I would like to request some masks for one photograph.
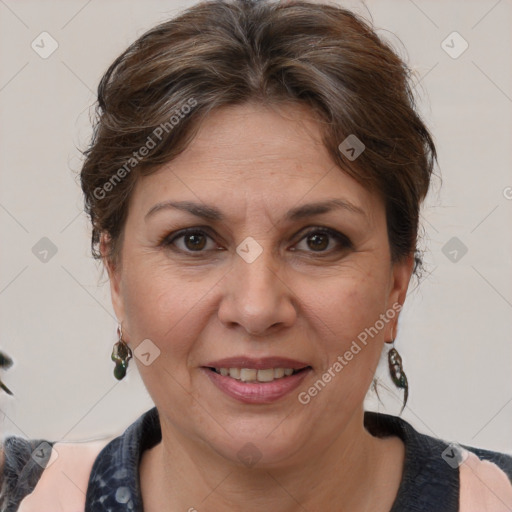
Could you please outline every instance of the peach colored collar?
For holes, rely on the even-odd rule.
[[[459,468],[460,474],[460,501],[459,512],[512,512],[512,485],[506,474],[495,464],[489,461],[482,461],[472,452],[466,451],[468,456]]]
[[[84,512],[86,493],[90,474],[94,462],[100,452],[112,439],[83,443],[55,443],[48,463],[32,493],[26,496],[21,502],[17,512]]]
[[[33,492],[25,497],[18,508],[18,512],[85,512],[85,497],[92,465],[100,452],[111,439],[87,443],[55,443],[49,465],[43,472]],[[460,478],[460,501],[459,512],[512,512],[512,485],[507,476],[497,465],[488,461],[482,461],[473,452],[467,452],[467,459],[459,466]]]

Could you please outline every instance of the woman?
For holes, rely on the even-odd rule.
[[[310,510],[390,511],[421,510],[509,510],[512,505],[512,457],[486,450],[455,445],[419,433],[399,417],[363,411],[363,403],[386,342],[390,345],[389,364],[392,378],[407,401],[408,384],[400,356],[393,344],[410,279],[421,261],[416,250],[419,208],[428,190],[436,153],[432,138],[414,108],[406,66],[369,26],[350,12],[334,6],[303,2],[279,3],[217,0],[195,5],[180,16],[147,32],[117,59],[102,78],[98,92],[99,117],[81,174],[86,210],[92,219],[92,253],[103,261],[110,277],[113,306],[120,325],[112,356],[118,380],[135,363],[155,404],[120,436],[100,443],[72,444],[10,437],[4,444],[3,510],[167,511]]]

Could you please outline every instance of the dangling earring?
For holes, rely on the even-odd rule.
[[[399,388],[404,389],[404,400],[402,408],[400,414],[402,413],[406,405],[408,397],[408,383],[406,375],[403,369],[402,359],[398,352],[394,347],[394,339],[390,342],[393,346],[388,353],[388,364],[391,377],[394,384]]]
[[[114,375],[116,379],[121,380],[125,377],[129,359],[133,358],[132,357],[132,351],[126,343],[122,338],[122,329],[120,324],[117,330],[119,338],[118,342],[114,344],[111,359],[115,362]]]

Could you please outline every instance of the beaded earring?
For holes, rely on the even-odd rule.
[[[132,357],[132,351],[126,343],[122,338],[122,329],[120,324],[117,330],[119,338],[118,342],[114,343],[111,359],[115,362],[114,375],[116,379],[121,380],[125,377],[129,361]]]
[[[392,346],[388,353],[388,364],[391,377],[392,381],[399,389],[404,389],[404,400],[402,408],[400,414],[402,413],[406,405],[408,397],[408,383],[406,375],[403,369],[402,359],[397,350]],[[390,343],[394,346],[394,339]]]

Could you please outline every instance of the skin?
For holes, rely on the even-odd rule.
[[[203,124],[187,150],[153,174],[140,178],[131,197],[118,264],[107,261],[114,310],[123,327],[123,336],[133,351],[143,339],[151,339],[161,353],[148,367],[134,358],[143,380],[159,412],[162,429],[162,442],[144,453],[139,470],[145,511],[281,511],[332,509],[333,499],[350,511],[388,511],[394,501],[402,475],[404,445],[396,436],[382,439],[371,436],[363,427],[363,402],[377,366],[385,341],[393,340],[398,314],[305,406],[296,399],[299,392],[309,389],[349,348],[353,340],[395,304],[403,304],[412,271],[413,257],[392,265],[383,202],[336,166],[321,143],[320,127],[305,106],[290,105],[270,108],[253,103],[216,110]],[[313,369],[297,390],[269,405],[242,404],[219,391],[199,367],[213,360],[237,355],[289,357],[307,362]],[[363,209],[364,215],[341,209],[291,222],[282,220],[290,208],[332,198],[342,198]],[[156,203],[169,200],[192,201],[220,208],[227,219],[222,222],[206,220],[176,209],[163,209],[145,219],[145,215]],[[234,250],[249,235],[264,249],[255,262],[247,263]],[[210,231],[196,239],[183,237],[164,247],[159,240],[186,227],[209,226]],[[246,467],[236,455],[247,442],[254,443],[262,457],[254,467]],[[307,237],[306,232],[315,227],[328,227],[350,238],[353,247],[344,245],[331,236]],[[109,240],[103,236],[101,246],[104,255]]]

